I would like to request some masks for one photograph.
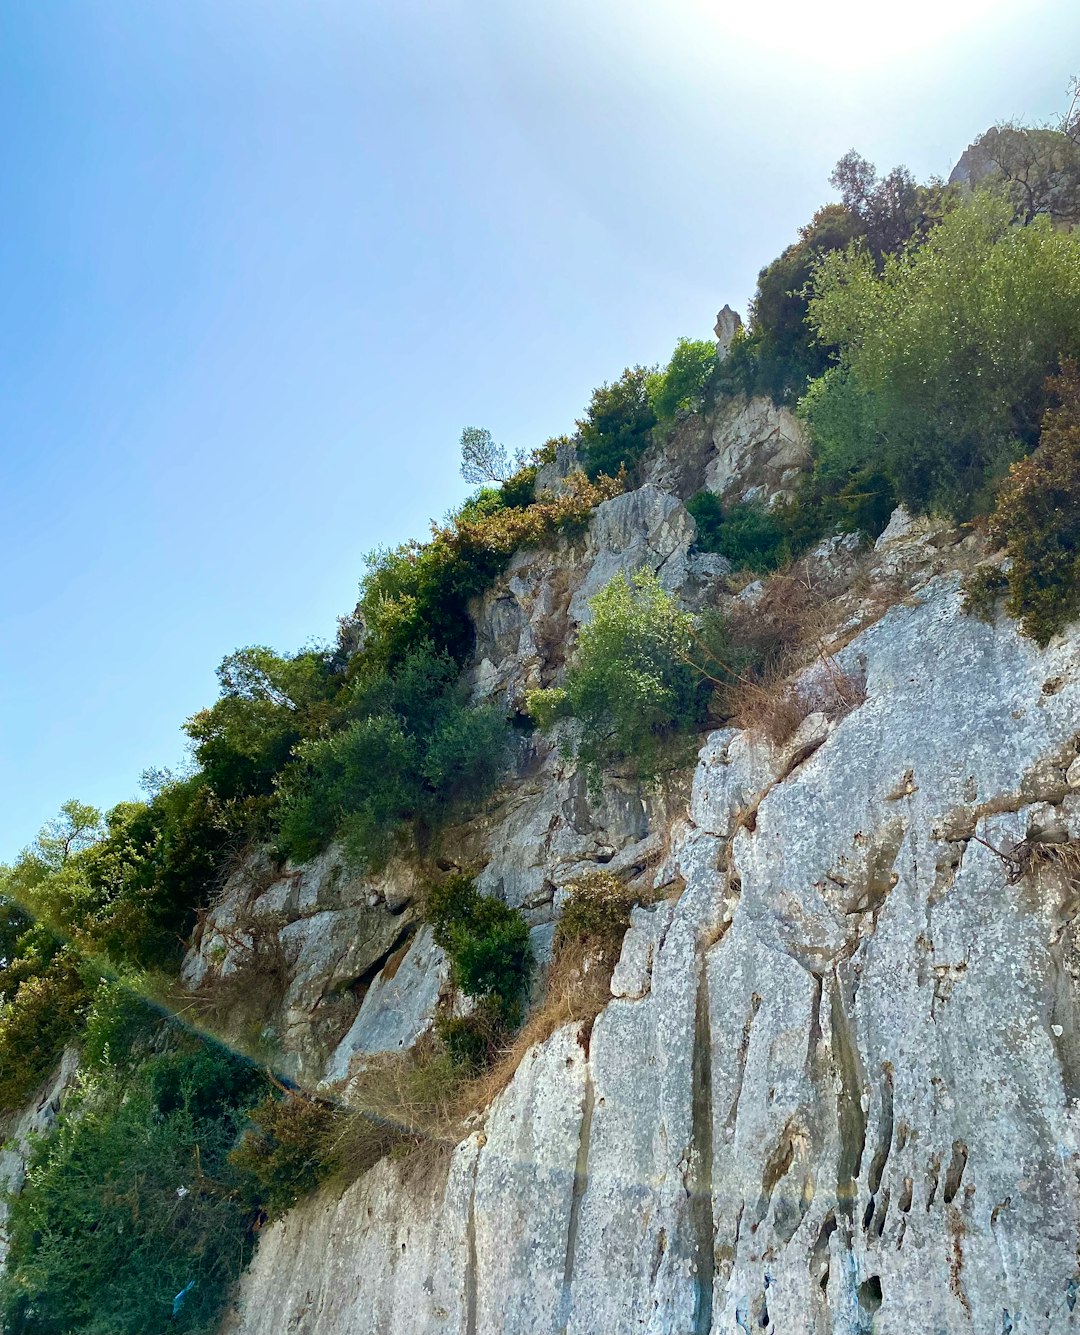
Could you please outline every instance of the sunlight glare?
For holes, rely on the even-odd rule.
[[[750,4],[721,0],[692,0],[693,22],[708,21],[737,45],[750,47],[785,60],[797,59],[836,72],[875,67],[923,52],[932,52],[965,33],[974,33],[1010,10],[1007,0],[909,0],[901,7],[869,3],[864,0],[836,0],[826,9],[795,0],[763,0]]]

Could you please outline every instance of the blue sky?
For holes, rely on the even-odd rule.
[[[498,0],[182,0],[0,0],[0,164],[5,222],[0,236],[0,489],[0,858],[11,858],[68,795],[105,805],[136,794],[140,770],[182,758],[181,720],[214,698],[216,662],[243,643],[289,648],[332,636],[336,617],[351,607],[366,550],[416,535],[463,496],[456,446],[463,425],[487,425],[507,445],[529,447],[570,428],[594,387],[631,363],[665,360],[679,335],[705,336],[724,301],[744,309],[758,271],[827,197],[830,166],[853,144],[884,169],[903,161],[919,176],[947,172],[965,144],[996,119],[1055,115],[1080,61],[1080,10],[1073,0],[910,2],[901,10],[840,0],[825,8],[768,0],[738,8],[704,0],[548,0],[537,6]]]

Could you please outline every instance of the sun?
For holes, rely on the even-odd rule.
[[[1009,0],[908,0],[900,9],[869,0],[834,0],[826,9],[801,0],[759,0],[754,4],[739,0],[689,0],[696,21],[706,20],[735,45],[787,60],[796,58],[834,72],[875,67],[937,48],[966,33],[975,33],[1010,12]]]

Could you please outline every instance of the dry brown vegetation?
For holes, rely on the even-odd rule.
[[[580,1042],[587,1045],[592,1024],[611,997],[610,982],[630,919],[630,908],[642,899],[612,874],[598,869],[566,887],[570,891],[541,1001],[533,1007],[521,1029],[498,1047],[490,1064],[476,1075],[453,1063],[435,1031],[423,1036],[409,1053],[372,1057],[337,1091],[337,1113],[327,1120],[313,1152],[325,1166],[324,1177],[343,1184],[355,1180],[386,1154],[405,1155],[423,1165],[450,1151],[466,1134],[477,1118],[510,1082],[528,1051],[567,1024],[581,1024]]]
[[[728,691],[727,706],[734,723],[778,746],[788,741],[809,714],[819,710],[831,718],[839,717],[862,702],[866,695],[858,677],[842,668],[833,655],[841,647],[837,637],[843,613],[836,599],[830,597],[806,560],[768,578],[761,598],[754,605],[737,609],[731,620],[732,639],[747,649],[758,666],[754,675],[745,675]],[[864,629],[907,593],[905,589],[872,585],[875,596],[862,601],[867,614],[859,620],[858,629]]]

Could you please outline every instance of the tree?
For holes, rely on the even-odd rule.
[[[582,627],[564,687],[532,692],[527,699],[528,711],[544,729],[567,716],[580,721],[580,739],[576,751],[595,789],[602,766],[612,762],[627,763],[638,777],[651,778],[670,762],[668,743],[695,729],[705,716],[710,695],[724,671],[710,644],[704,643],[693,615],[681,609],[652,572],[645,570],[628,577],[620,572],[590,603],[592,619]]]
[[[619,379],[594,391],[584,418],[577,422],[579,440],[584,454],[588,476],[595,479],[601,472],[614,478],[622,467],[633,468],[649,444],[656,416],[649,401],[648,386],[653,369],[638,366],[625,369]]]
[[[983,155],[990,168],[991,179],[996,176],[1025,224],[1042,215],[1047,215],[1055,224],[1080,221],[1080,124],[1066,131],[1049,127],[1024,127],[1014,121],[990,128],[972,146]]]
[[[894,168],[883,177],[878,176],[875,166],[852,149],[838,161],[830,177],[830,184],[840,192],[843,205],[853,216],[870,252],[879,266],[886,255],[898,253],[907,244],[924,238],[947,205],[947,186],[935,179],[926,186],[919,186],[908,169],[902,165]]]
[[[490,432],[485,428],[467,427],[462,430],[460,443],[461,453],[461,475],[469,484],[504,483],[527,465],[524,454],[521,450],[511,459],[504,445],[495,443]]]
[[[1014,466],[1001,488],[991,523],[991,533],[1002,543],[1009,558],[1007,609],[1020,620],[1023,631],[1043,646],[1068,622],[1080,614],[1080,365],[1067,359],[1060,376],[1052,379],[1050,387],[1061,403],[1045,415],[1039,445],[1029,457]]]
[[[62,804],[58,816],[49,821],[41,831],[34,843],[33,852],[50,870],[58,870],[76,853],[88,847],[99,839],[102,833],[102,818],[100,810],[74,799],[69,799]]]
[[[649,377],[647,383],[647,396],[649,405],[657,421],[670,420],[681,410],[700,410],[717,367],[716,347],[709,341],[680,338],[667,367]]]
[[[827,456],[834,445],[848,452],[844,465],[879,470],[893,485],[899,498],[915,510],[940,509],[965,517],[989,506],[988,488],[1020,454],[1034,445],[1046,400],[1045,381],[1062,356],[1080,347],[1080,234],[1055,231],[1045,216],[1026,228],[1016,226],[1008,201],[979,193],[947,214],[919,248],[885,258],[880,274],[869,254],[852,249],[826,254],[815,268],[808,319],[821,338],[840,347],[840,367],[816,392],[810,426],[829,419],[834,442],[815,431],[816,445]],[[845,430],[845,416],[852,413],[862,428]]]

